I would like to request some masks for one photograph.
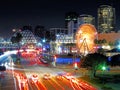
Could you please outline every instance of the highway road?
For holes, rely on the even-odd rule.
[[[19,87],[20,90],[98,90],[96,89],[89,84],[71,75],[70,76],[66,74],[64,76],[64,73],[67,73],[59,69],[55,68],[51,68],[37,65],[34,66],[24,67],[24,73],[21,74],[23,75],[21,76],[26,77],[27,82],[25,82],[26,84],[24,88],[24,89],[20,89],[21,85]],[[19,76],[20,72],[18,73],[19,72],[15,72],[16,74],[15,74],[18,81],[19,81],[19,78],[17,76],[17,73]],[[36,82],[36,79],[31,77],[34,75],[37,75],[38,77]],[[45,77],[46,73],[50,75],[51,76],[46,79]],[[63,76],[59,76],[59,73],[63,73]],[[26,87],[28,89],[25,89]]]
[[[97,90],[96,88],[87,83],[82,80],[78,79],[73,75],[70,73],[66,72],[62,69],[54,67],[52,67],[42,63],[37,57],[29,57],[25,58],[22,58],[21,61],[21,65],[14,65],[12,66],[8,65],[7,68],[7,72],[6,70],[3,74],[5,77],[1,79],[1,88],[0,90]]]

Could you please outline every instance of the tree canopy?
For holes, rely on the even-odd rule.
[[[107,62],[107,57],[105,55],[98,53],[92,53],[94,54],[89,54],[82,59],[81,63],[81,67],[87,68],[88,69],[92,71],[94,73],[92,73],[94,77],[95,75],[97,70],[102,70],[102,68],[106,66]]]
[[[120,66],[120,54],[116,55],[115,55],[111,57],[110,64],[112,66]]]
[[[14,43],[19,43],[21,41],[22,37],[21,33],[18,32],[15,37],[14,35],[11,39],[11,42]]]

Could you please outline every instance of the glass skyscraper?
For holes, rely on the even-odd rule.
[[[98,9],[98,32],[101,33],[107,33],[108,32],[115,31],[115,8],[111,7],[113,6],[105,5],[101,5]]]

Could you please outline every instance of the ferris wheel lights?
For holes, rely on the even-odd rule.
[[[82,30],[80,30],[79,29],[78,34],[81,34],[82,32]]]
[[[95,33],[96,34],[98,34],[97,30]]]
[[[95,51],[94,48],[95,45],[94,40],[96,36],[97,33],[95,27],[92,25],[88,24],[84,24],[82,25],[78,28],[78,30],[76,34],[76,44],[81,54],[82,53],[85,55],[89,53],[90,52],[94,52]]]
[[[83,41],[81,38],[80,40],[81,44]]]
[[[88,53],[88,51],[85,51],[85,55],[89,54]]]

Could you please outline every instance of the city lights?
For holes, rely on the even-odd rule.
[[[120,90],[120,14],[120,0],[55,0],[1,0],[0,5],[0,52],[0,90]]]

